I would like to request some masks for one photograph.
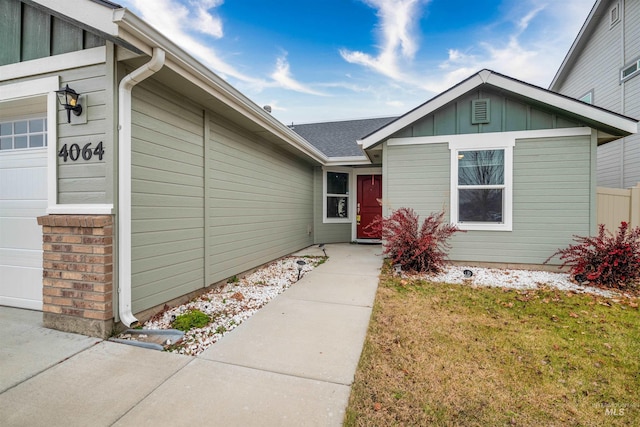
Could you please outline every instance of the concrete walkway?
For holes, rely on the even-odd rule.
[[[176,426],[189,425],[244,426],[341,426],[350,391],[368,325],[382,261],[380,246],[338,244],[325,246],[330,260],[315,269],[198,357],[182,356],[41,328],[41,313],[0,307],[0,424],[10,426]],[[316,246],[297,253],[301,255],[323,254]]]

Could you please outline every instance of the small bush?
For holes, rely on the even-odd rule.
[[[384,254],[389,256],[393,264],[400,264],[404,270],[418,272],[439,272],[444,266],[450,246],[447,241],[455,232],[460,231],[456,226],[443,223],[444,211],[430,214],[420,226],[419,217],[412,208],[400,208],[392,213],[388,218],[378,217],[370,225],[365,228],[366,232],[371,235],[382,235]]]
[[[623,289],[637,286],[640,278],[640,226],[629,230],[628,223],[622,221],[615,236],[606,230],[603,224],[599,224],[599,231],[597,236],[584,237],[574,236],[575,245],[570,245],[564,249],[560,249],[547,259],[545,263],[551,260],[554,256],[559,255],[563,263],[561,267],[569,266],[573,275],[583,275],[592,283],[609,288]]]
[[[211,318],[207,315],[199,310],[192,310],[187,312],[176,317],[172,324],[173,328],[183,331],[188,331],[193,328],[201,328],[207,325],[211,322]]]

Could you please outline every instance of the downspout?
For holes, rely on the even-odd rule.
[[[119,84],[118,127],[118,208],[118,282],[119,286],[118,293],[118,301],[120,321],[128,327],[139,322],[132,313],[131,276],[131,182],[132,135],[131,116],[131,94],[134,86],[157,72],[165,65],[165,51],[159,48],[153,48],[153,53],[150,61],[124,77]]]

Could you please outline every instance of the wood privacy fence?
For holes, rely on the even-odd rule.
[[[640,225],[640,182],[634,188],[624,189],[597,187],[597,220],[598,224],[605,224],[605,228],[614,234],[622,221],[628,222],[632,228]]]

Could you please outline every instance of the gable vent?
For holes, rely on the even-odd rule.
[[[481,124],[490,122],[490,99],[486,98],[484,99],[472,100],[472,124]]]

